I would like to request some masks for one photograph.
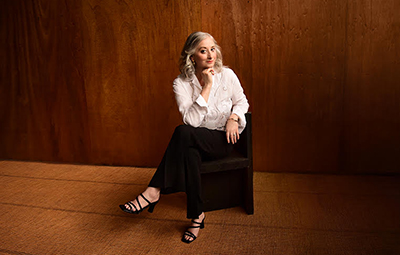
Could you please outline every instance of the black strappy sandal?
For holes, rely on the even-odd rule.
[[[140,208],[138,211],[138,209],[131,201],[123,205],[119,205],[120,208],[125,212],[133,214],[138,214],[140,213],[148,207],[149,207],[148,212],[152,213],[156,204],[159,202],[157,201],[152,203],[141,194],[139,195],[149,204],[143,208],[142,207],[139,201],[138,197],[136,197],[137,204],[138,204]],[[129,209],[125,207],[127,206],[124,205],[128,205],[129,207]],[[134,208],[135,210],[132,209]]]
[[[198,237],[188,230],[187,230],[184,234],[181,240],[182,242],[189,243],[193,242],[194,240]],[[198,228],[202,229],[204,228],[204,224],[205,216],[200,224],[199,222],[196,222],[193,218],[191,222],[199,225],[197,226],[192,226],[187,229],[194,228]],[[188,237],[192,238],[192,240],[188,240],[184,237]]]

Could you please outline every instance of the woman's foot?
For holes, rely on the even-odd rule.
[[[155,205],[158,201],[160,197],[160,188],[149,187],[135,199],[123,205],[120,205],[120,208],[126,212],[133,213],[135,214],[140,212],[149,206],[150,206],[149,211],[150,213],[153,210]]]
[[[182,241],[186,243],[190,243],[194,241],[197,237],[200,229],[204,228],[204,222],[205,216],[204,212],[201,214],[200,214],[198,219],[192,219],[192,223],[191,225],[184,234],[182,238]]]

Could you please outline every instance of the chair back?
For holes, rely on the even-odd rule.
[[[240,135],[240,138],[238,142],[235,146],[235,149],[239,151],[243,156],[251,160],[252,160],[253,156],[252,155],[252,116],[251,112],[249,112],[245,114],[246,120],[246,127]]]

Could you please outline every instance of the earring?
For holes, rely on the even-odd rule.
[[[193,58],[191,58],[191,61],[194,66],[195,64],[195,62]]]

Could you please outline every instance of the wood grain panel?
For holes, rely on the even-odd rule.
[[[79,73],[81,69],[79,62],[80,54],[76,51],[74,42],[75,36],[73,10],[69,11],[64,3],[44,1],[16,1],[7,4],[3,10],[7,21],[2,29],[6,35],[7,44],[5,62],[9,64],[3,69],[5,79],[3,96],[7,111],[2,116],[2,144],[6,146],[2,147],[2,157],[9,158],[35,160],[85,161],[88,149],[87,132],[85,128],[84,102],[82,84]]]
[[[2,1],[0,12],[0,69],[0,158],[8,159],[73,162],[95,164],[157,166],[174,129],[181,121],[172,92],[172,82],[178,73],[177,62],[181,48],[188,34],[200,30],[212,33],[222,47],[225,63],[238,74],[249,100],[253,114],[254,166],[255,171],[338,173],[378,173],[399,172],[400,116],[400,49],[400,4],[397,0],[379,1],[374,0],[334,1],[303,0],[299,1],[240,1],[236,0],[156,1],[119,1],[113,0],[27,1]]]
[[[400,2],[396,0],[380,1],[349,1],[347,48],[347,70],[345,88],[345,142],[345,156],[346,172],[366,173],[393,172],[399,173],[400,165],[400,54],[400,18],[398,14],[400,10]]]
[[[177,62],[184,42],[187,36],[191,31],[200,29],[199,6],[197,2],[177,1],[165,1],[149,2],[144,5],[140,2],[115,4],[115,1],[91,1],[83,6],[85,30],[88,40],[84,41],[84,48],[86,49],[85,66],[87,70],[84,77],[88,84],[86,91],[92,146],[93,161],[97,163],[133,164],[131,165],[157,166],[172,134],[174,127],[181,123],[172,91],[172,81],[179,73]],[[193,16],[188,16],[186,12],[190,12]]]
[[[2,67],[2,85],[1,137],[1,158],[72,162],[155,166],[161,158],[174,127],[180,122],[172,92],[172,81],[178,74],[177,60],[184,41],[191,31],[200,29],[200,1],[166,1],[148,2],[144,5],[141,1],[44,1],[8,1],[2,10],[1,38],[6,38],[6,45],[1,52],[5,57],[7,65]]]
[[[234,68],[241,79],[251,103],[254,119],[254,166],[256,170],[277,171],[333,171],[338,169],[340,144],[340,127],[342,91],[341,83],[344,72],[343,68],[345,35],[345,17],[341,15],[346,7],[340,1],[326,2],[319,2],[311,0],[290,3],[281,1],[227,1],[203,1],[207,8],[203,8],[203,27],[211,30],[220,40],[224,51],[225,63]]]

